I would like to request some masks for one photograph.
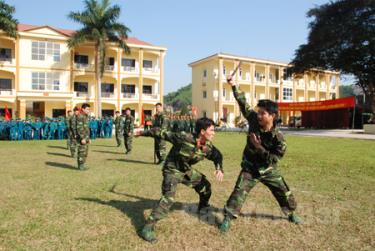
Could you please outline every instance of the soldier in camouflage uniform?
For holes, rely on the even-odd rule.
[[[131,112],[130,108],[126,108],[125,113],[124,123],[123,130],[124,140],[125,150],[126,150],[125,154],[129,154],[131,152],[132,148],[132,144],[134,125],[134,117],[131,116]]]
[[[206,176],[195,169],[191,166],[206,158],[214,162],[216,178],[221,182],[223,178],[222,155],[217,148],[215,148],[211,142],[214,136],[214,122],[208,118],[203,118],[197,121],[197,130],[198,134],[178,133],[173,132],[160,128],[154,128],[148,131],[136,131],[136,136],[150,136],[156,138],[161,138],[170,142],[173,146],[169,152],[163,167],[162,196],[158,204],[153,210],[141,232],[141,237],[150,242],[155,242],[156,240],[154,229],[156,222],[166,217],[174,201],[177,185],[180,183],[192,188],[199,194],[199,200],[198,209],[199,211],[210,206],[208,204],[211,194],[211,185]]]
[[[82,105],[81,110],[81,115],[77,116],[75,128],[75,133],[78,146],[78,157],[77,155],[78,168],[81,170],[86,170],[85,164],[88,153],[88,145],[90,142],[89,118],[90,109],[90,105],[86,103]]]
[[[300,225],[302,221],[294,212],[296,208],[296,202],[294,197],[287,184],[277,168],[277,163],[284,156],[286,149],[286,143],[282,134],[276,126],[278,110],[277,103],[270,100],[260,100],[257,106],[258,112],[253,111],[246,101],[246,97],[232,81],[231,76],[227,81],[232,87],[233,92],[242,113],[249,123],[249,127],[246,147],[243,152],[241,167],[242,168],[233,191],[226,204],[224,210],[225,217],[220,227],[220,232],[227,232],[230,227],[231,219],[237,218],[249,192],[259,181],[269,188],[276,199],[282,210],[288,217],[289,221]]]
[[[165,131],[168,127],[168,121],[163,112],[163,107],[161,103],[158,103],[154,106],[156,107],[156,111],[154,123],[153,127],[156,127],[161,128]],[[154,141],[154,151],[158,159],[158,160],[157,164],[161,164],[165,159],[166,155],[166,142],[161,138],[155,138]]]
[[[79,116],[80,112],[78,107],[75,107],[73,110],[73,114],[69,113],[68,114],[67,123],[68,137],[69,147],[71,154],[72,157],[75,158],[77,149],[77,144],[75,131],[77,118]]]
[[[115,113],[116,117],[114,122],[115,126],[115,133],[117,145],[117,147],[120,147],[121,145],[121,140],[123,133],[123,117],[121,116],[119,111],[116,111]]]
[[[66,121],[67,129],[67,150],[70,150],[71,140],[72,140],[71,138],[70,131],[71,123],[71,119],[73,115],[73,111],[72,110],[68,110],[67,113]]]

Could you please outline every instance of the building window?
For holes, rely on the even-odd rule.
[[[146,68],[152,68],[152,61],[150,60],[143,60],[143,67]]]
[[[143,88],[143,94],[152,94],[152,86],[148,85],[144,85]]]
[[[12,80],[10,79],[6,79],[0,78],[0,90],[11,90],[12,88]]]
[[[115,62],[115,61],[114,57],[109,57],[108,59],[107,57],[107,61],[106,64],[110,66],[114,66]]]
[[[239,76],[242,77],[242,68],[239,68]]]
[[[223,74],[226,75],[226,68],[227,67],[223,66]]]
[[[122,58],[122,63],[121,61],[122,66],[127,67],[135,67],[135,59]]]
[[[227,89],[223,88],[223,92],[222,93],[224,98],[226,95],[226,90]]]
[[[54,62],[59,62],[60,60],[60,44],[58,43],[49,42],[41,41],[32,41],[32,60],[42,60],[42,61],[46,60],[46,57],[51,58],[52,58]]]
[[[0,60],[10,60],[11,58],[11,49],[5,48],[0,48]]]
[[[203,91],[203,98],[207,98],[207,91]]]
[[[86,82],[74,82],[74,90],[75,92],[88,93],[88,83]]]
[[[135,85],[125,84],[123,84],[122,87],[122,93],[128,93],[135,94]]]
[[[292,88],[283,88],[283,100],[291,101],[293,100],[292,97]]]
[[[74,62],[78,64],[87,65],[88,65],[88,56],[86,55],[81,55],[75,54],[74,57]]]
[[[291,80],[292,77],[292,73],[291,68],[284,68],[283,71],[283,80]]]
[[[203,71],[203,77],[206,78],[207,76],[207,70],[205,68]]]
[[[202,114],[205,119],[207,116],[207,112],[206,111],[202,111]]]
[[[104,93],[114,93],[114,84],[110,83],[102,83],[101,86],[101,92]]]
[[[56,91],[60,90],[60,73],[54,72],[32,72],[32,90],[52,90]]]

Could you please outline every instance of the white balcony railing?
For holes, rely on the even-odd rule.
[[[122,69],[123,67],[123,71],[128,72],[135,72],[135,73],[139,71],[140,70],[136,67],[128,66],[123,66]]]
[[[142,69],[146,72],[144,73],[159,73],[160,71],[160,69],[155,67],[156,68],[149,67],[145,67]]]
[[[0,89],[0,95],[9,96],[13,95],[13,90],[11,89]]]
[[[105,65],[105,70],[108,71],[114,71],[114,65]]]
[[[89,97],[89,96],[88,92],[75,92],[75,96],[78,97]]]
[[[112,92],[102,92],[101,95],[101,97],[106,98],[114,98],[114,93]]]
[[[95,68],[94,64],[87,64],[79,63],[75,63],[74,65],[76,69],[85,70],[94,70]]]
[[[154,100],[158,100],[159,98],[159,94],[142,94],[142,98],[145,99]]]
[[[122,93],[123,98],[133,99],[137,99],[138,97],[138,95],[134,93]]]
[[[234,102],[234,100],[235,100],[233,96],[229,96],[227,95],[222,97],[222,101],[227,102]]]
[[[12,58],[6,57],[4,57],[0,56],[0,62],[7,62],[12,63]]]

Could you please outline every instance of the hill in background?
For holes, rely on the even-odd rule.
[[[168,94],[164,96],[164,105],[173,107],[174,112],[175,111],[181,111],[182,113],[186,113],[188,106],[192,104],[192,84],[188,84],[187,86],[182,87],[176,91],[174,92],[168,93]]]

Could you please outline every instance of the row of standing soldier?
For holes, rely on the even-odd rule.
[[[44,119],[36,118],[34,122],[30,119],[23,120],[19,119],[7,121],[0,121],[0,139],[7,140],[17,141],[22,140],[60,140],[68,138],[68,129],[67,120],[63,116],[58,118],[52,118],[54,119],[46,118]],[[112,138],[112,132],[113,122],[112,117],[107,117],[100,119],[96,119],[92,117],[89,119],[90,137],[92,139],[96,139],[97,137],[106,138]]]

